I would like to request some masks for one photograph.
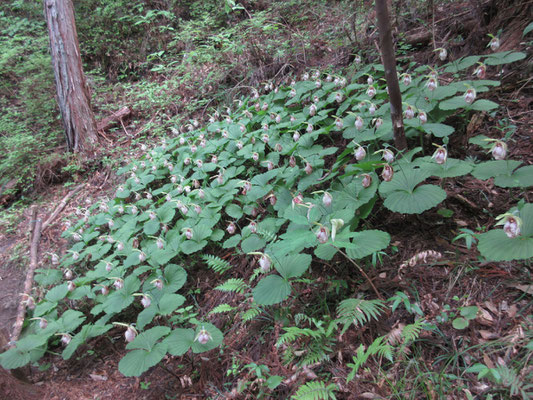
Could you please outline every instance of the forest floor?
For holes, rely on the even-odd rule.
[[[518,350],[510,346],[505,356],[484,346],[488,341],[504,338],[508,341],[521,341],[533,313],[532,288],[521,281],[531,271],[526,262],[479,262],[479,254],[460,240],[451,245],[454,236],[464,227],[486,227],[494,224],[494,216],[504,213],[521,197],[533,202],[533,190],[501,189],[490,181],[482,182],[471,177],[464,177],[453,182],[441,182],[448,195],[442,207],[452,211],[452,216],[445,217],[432,210],[420,216],[391,215],[383,209],[373,217],[373,226],[391,233],[391,242],[399,251],[384,257],[377,267],[367,272],[377,288],[384,297],[391,297],[395,292],[417,290],[419,303],[430,320],[442,314],[444,304],[452,308],[466,302],[479,307],[481,313],[466,330],[459,331],[449,326],[443,334],[460,347],[457,351],[467,353],[493,366],[510,358]],[[111,340],[98,340],[90,344],[90,352],[81,357],[65,361],[54,355],[48,357],[46,371],[27,366],[18,372],[34,385],[35,398],[46,400],[75,399],[185,399],[260,398],[256,394],[230,395],[239,383],[227,373],[235,364],[234,356],[239,349],[242,364],[254,363],[268,365],[271,375],[281,375],[285,381],[287,397],[294,385],[315,377],[314,372],[288,370],[281,361],[275,345],[278,327],[268,335],[262,333],[263,341],[254,340],[264,328],[265,321],[254,321],[246,333],[239,330],[231,331],[225,336],[225,352],[221,354],[214,350],[197,359],[187,354],[181,357],[167,358],[139,378],[126,378],[118,370],[118,362],[126,352],[118,331]],[[422,385],[415,380],[445,363],[460,363],[458,359],[446,359],[446,353],[437,351],[445,343],[433,343],[419,348],[420,369],[391,371],[379,381],[371,378],[381,374],[371,365],[349,384],[344,383],[349,372],[346,367],[362,338],[369,337],[369,329],[384,333],[413,318],[405,312],[405,319],[387,320],[368,325],[354,338],[350,332],[339,340],[327,368],[339,386],[338,399],[361,399],[404,398],[400,392],[416,385],[424,386],[424,398],[437,399],[433,386],[444,383],[429,380]],[[30,211],[29,206],[11,218],[11,225],[0,231],[0,332],[9,337],[18,304],[28,263]],[[533,165],[533,93],[530,80],[524,85],[523,72],[512,65],[498,77],[487,77],[502,80],[502,85],[488,97],[499,103],[506,112],[505,118],[516,127],[508,157]],[[104,169],[89,177],[82,190],[68,203],[59,218],[42,234],[39,253],[65,253],[68,243],[60,237],[63,229],[62,217],[73,214],[77,207],[104,197],[111,197],[121,180],[113,171]],[[498,138],[497,117],[486,114],[474,114],[469,121],[456,121],[464,127],[465,135],[449,145],[455,148],[454,158],[482,155],[482,150],[468,142],[470,137],[481,134]],[[213,289],[209,274],[192,278],[188,282],[196,282],[202,293],[196,300],[200,309],[211,309],[215,304],[240,300]],[[42,190],[35,202],[44,220],[71,188],[58,185]],[[442,256],[439,262],[410,265],[399,273],[399,266],[414,255],[427,250],[438,251]],[[249,370],[238,377],[251,383],[247,393],[259,393],[255,390],[262,382]],[[426,48],[408,56],[420,61],[431,57],[432,50]],[[521,50],[520,38],[510,35],[506,43],[507,49]],[[470,382],[471,393],[483,392],[483,381]],[[350,292],[367,291],[369,287],[354,280]],[[465,393],[455,393],[450,389],[449,400],[466,398]],[[322,271],[318,266],[312,270],[314,277],[319,283]],[[395,393],[393,381],[409,382]],[[508,21],[502,16],[494,25],[525,21]],[[328,290],[328,282],[321,282],[316,290]],[[449,369],[448,373],[459,372],[458,366]],[[314,293],[306,293],[310,300]]]

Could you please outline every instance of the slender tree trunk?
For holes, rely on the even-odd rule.
[[[50,44],[50,49],[57,90],[57,99],[63,121],[67,143],[68,151],[80,152],[90,157],[94,154],[94,149],[97,139],[97,132],[96,123],[90,105],[90,91],[83,73],[82,64],[77,37],[72,0],[44,0],[44,14],[47,22]]]
[[[392,41],[391,27],[387,5],[387,0],[375,0],[376,11],[381,47],[381,54],[385,70],[385,74],[390,100],[391,116],[393,127],[395,146],[398,150],[403,150],[407,148],[403,122],[402,109],[402,100],[399,85],[396,67],[395,53]]]

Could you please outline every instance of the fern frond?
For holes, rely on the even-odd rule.
[[[225,260],[217,256],[211,255],[203,255],[202,258],[207,264],[208,266],[216,272],[220,274],[222,274],[228,270],[232,268],[231,264]]]
[[[222,284],[214,288],[217,290],[228,292],[232,292],[242,294],[248,287],[248,285],[241,279],[231,278]]]
[[[225,303],[217,306],[208,313],[211,314],[216,314],[228,312],[235,310],[235,307],[233,307],[226,303]]]
[[[337,309],[338,318],[337,321],[344,324],[344,326],[341,333],[345,333],[348,328],[352,323],[357,326],[357,324],[361,326],[373,319],[377,320],[386,307],[383,301],[379,300],[347,299],[340,303]]]
[[[336,400],[335,396],[334,391],[338,389],[337,385],[333,384],[326,386],[324,382],[318,381],[313,382],[309,382],[299,387],[296,393],[291,398],[295,400]]]
[[[416,320],[413,324],[406,325],[403,329],[401,335],[403,340],[405,344],[415,341],[419,336],[423,328],[424,330],[425,323],[423,320],[419,319],[420,320]]]
[[[297,339],[303,336],[315,338],[316,339],[322,337],[321,333],[308,328],[288,327],[283,329],[285,329],[285,334],[281,335],[276,344],[278,347],[285,343],[289,342],[293,342]]]
[[[353,369],[352,370],[346,379],[347,383],[351,381],[355,376],[360,367],[367,361],[370,356],[376,355],[387,358],[392,361],[392,346],[388,344],[385,336],[380,336],[374,340],[374,342],[370,345],[366,351],[363,345],[361,344],[358,349],[355,356],[353,358],[354,363],[346,364]]]
[[[254,307],[252,308],[251,308],[242,314],[241,318],[243,322],[247,322],[255,318],[259,315],[260,315],[262,311],[258,307]]]
[[[267,242],[271,242],[275,241],[277,237],[275,233],[272,232],[258,227],[257,229],[257,233],[260,237],[264,238]]]

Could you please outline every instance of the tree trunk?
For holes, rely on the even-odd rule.
[[[44,0],[44,13],[47,23],[49,35],[52,64],[56,81],[57,99],[63,122],[67,143],[67,150],[75,152],[80,152],[92,157],[97,137],[96,123],[90,105],[90,91],[83,73],[82,64],[79,48],[74,16],[72,0]]]
[[[387,0],[375,0],[376,11],[381,47],[381,53],[390,100],[391,116],[393,127],[395,146],[398,150],[403,150],[407,148],[403,122],[402,109],[402,102],[397,73],[395,55],[392,39],[391,29],[387,4]]]

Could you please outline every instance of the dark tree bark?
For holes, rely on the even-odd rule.
[[[44,14],[47,22],[50,44],[50,49],[57,90],[57,99],[63,122],[68,150],[79,153],[83,153],[88,156],[92,156],[97,139],[97,128],[93,113],[90,106],[90,91],[83,72],[74,15],[72,0],[44,0]]]
[[[381,47],[381,54],[384,67],[386,80],[389,93],[391,113],[395,145],[398,150],[403,150],[407,148],[402,113],[402,101],[397,74],[395,54],[392,39],[391,28],[387,4],[387,0],[375,0],[376,11]]]

